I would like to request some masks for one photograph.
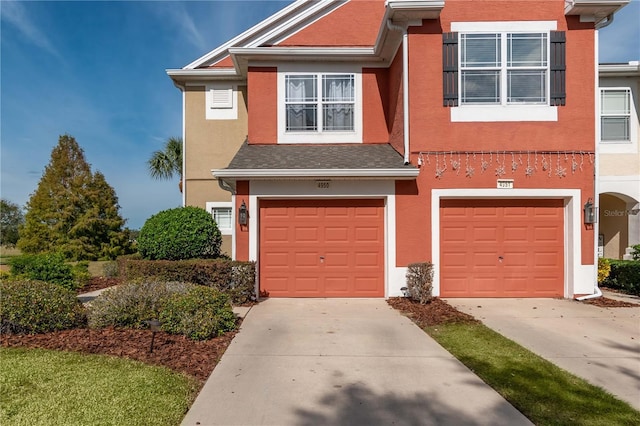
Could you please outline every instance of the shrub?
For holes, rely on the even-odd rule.
[[[236,328],[236,318],[230,305],[228,296],[211,288],[200,286],[195,286],[183,294],[174,294],[166,303],[160,315],[160,319],[163,330],[173,334],[182,334],[193,340],[203,340],[219,336]]]
[[[432,294],[433,266],[431,262],[421,262],[419,263],[413,263],[408,265],[406,276],[408,296],[413,300],[417,301],[422,304],[430,302],[433,297]]]
[[[178,260],[202,258],[216,258],[220,255],[221,235],[216,224],[211,215],[203,209],[189,206],[162,211],[147,220],[141,230],[137,241],[139,253],[146,259]]]
[[[146,321],[159,318],[163,304],[175,293],[184,293],[194,285],[175,282],[163,282],[155,280],[145,280],[147,281],[134,282],[120,285],[104,292],[91,302],[88,311],[88,318],[89,326],[96,328],[111,326],[117,327],[148,328]]]
[[[631,253],[632,257],[632,259],[637,261],[640,260],[640,244],[635,244],[637,245],[632,246],[633,250]]]
[[[600,285],[609,275],[611,270],[611,266],[609,260],[605,258],[598,258],[598,264],[597,281]]]
[[[86,324],[86,316],[84,308],[74,293],[55,284],[38,281],[18,280],[0,282],[0,333],[35,334],[78,327]]]
[[[161,261],[140,260],[132,257],[120,257],[118,261],[121,276],[127,280],[146,279],[153,277],[165,281],[180,281],[198,284],[213,288],[229,295],[233,304],[241,304],[255,299],[255,262],[242,262],[223,259],[207,260]]]
[[[64,256],[59,253],[44,253],[46,254],[23,255],[14,257],[10,259],[11,273],[20,279],[43,281],[55,284],[67,289],[72,290],[80,288],[89,279],[88,266],[87,262],[80,262],[73,266],[65,262]]]
[[[103,275],[108,278],[114,278],[118,276],[119,274],[118,263],[114,261],[108,261],[110,262],[106,262],[103,266]]]
[[[640,296],[640,262],[631,260],[609,260],[611,267],[610,275],[603,281],[602,285],[611,288],[620,290],[626,293]]]

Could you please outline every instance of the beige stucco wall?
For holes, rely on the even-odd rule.
[[[187,86],[185,90],[185,148],[184,155],[185,163],[184,192],[186,205],[195,206],[205,208],[207,202],[231,202],[231,194],[220,188],[217,181],[211,174],[212,169],[225,168],[229,163],[246,138],[248,127],[246,93],[246,86],[238,86],[238,90],[235,94],[237,103],[237,119],[231,120],[206,120],[206,92],[204,84],[196,86]],[[222,252],[231,255],[231,236],[223,236]]]
[[[607,194],[600,194],[599,222],[599,233],[604,236],[604,257],[607,258],[619,259],[624,254],[628,239],[628,216],[624,213],[626,210],[626,203],[622,200],[614,196]]]

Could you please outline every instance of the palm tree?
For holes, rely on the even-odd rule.
[[[179,185],[180,192],[182,192],[183,162],[182,148],[183,144],[182,138],[178,137],[170,137],[165,143],[164,149],[153,152],[152,156],[147,163],[149,172],[152,178],[159,179],[171,179],[176,175],[180,178]]]

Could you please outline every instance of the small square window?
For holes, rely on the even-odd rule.
[[[231,235],[233,230],[233,214],[231,204],[231,202],[206,202],[206,208],[212,215],[212,217],[217,224],[218,228],[222,235]]]

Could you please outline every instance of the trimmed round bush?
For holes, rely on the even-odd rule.
[[[174,334],[182,334],[193,340],[203,340],[219,336],[236,328],[236,318],[230,305],[228,296],[211,288],[202,286],[195,286],[185,293],[172,295],[163,308],[160,315],[161,326],[164,331]]]
[[[85,310],[82,304],[74,293],[55,284],[39,281],[17,280],[0,282],[0,333],[34,334],[80,327],[85,325],[87,320]]]
[[[146,321],[159,318],[162,307],[171,296],[177,293],[184,293],[195,285],[177,282],[148,281],[134,282],[120,285],[104,292],[98,297],[92,301],[88,309],[88,325],[93,328],[99,328],[111,326],[143,329],[148,327]]]
[[[221,235],[216,224],[211,215],[201,208],[188,206],[161,211],[147,220],[142,228],[138,237],[138,249],[143,258],[151,260],[176,260],[216,258],[220,256]]]

